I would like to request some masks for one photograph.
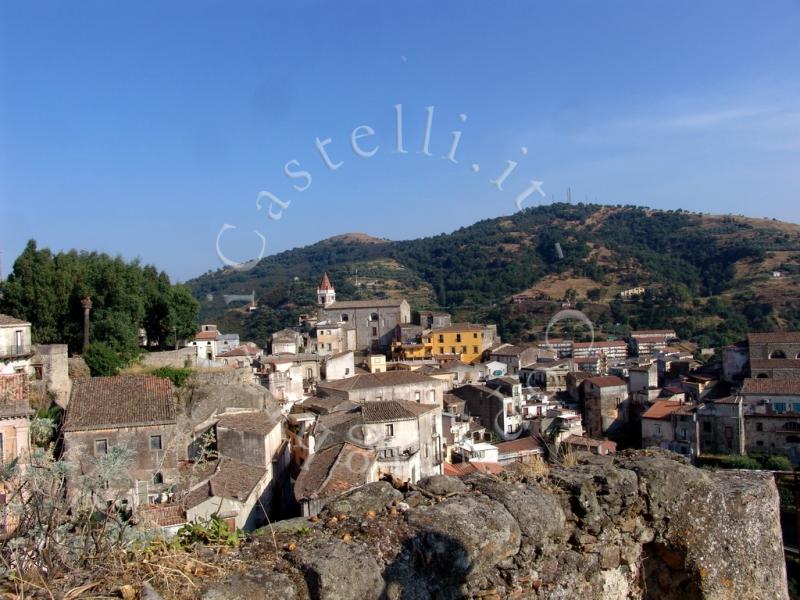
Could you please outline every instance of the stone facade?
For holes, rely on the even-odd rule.
[[[368,352],[373,351],[386,351],[394,339],[397,325],[411,322],[410,306],[406,300],[364,300],[362,301],[336,301],[320,309],[320,319],[337,322],[343,322],[354,328],[355,334],[355,350]]]

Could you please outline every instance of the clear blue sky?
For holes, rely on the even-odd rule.
[[[399,240],[449,231],[476,220],[515,212],[514,197],[533,180],[541,180],[546,199],[533,192],[522,205],[562,200],[570,186],[573,199],[764,216],[800,222],[800,1],[756,2],[389,2],[136,2],[0,1],[0,242],[5,274],[29,237],[54,249],[93,248],[154,263],[181,280],[221,266],[214,243],[224,224],[236,225],[222,234],[222,252],[235,261],[253,257],[261,245],[253,230],[264,234],[267,254],[352,230]],[[262,189],[291,204],[277,221],[267,218],[268,201],[258,211],[255,200]],[[358,140],[364,151],[380,146],[372,158],[358,158],[350,147],[351,131],[366,124],[376,133]],[[312,186],[299,193],[306,179],[287,179],[282,168],[293,159],[312,174]],[[405,155],[395,152],[395,104],[403,104]],[[325,148],[341,168],[328,170],[315,146],[316,137],[333,139]],[[421,153],[428,106],[434,106],[428,156]],[[491,183],[511,159],[519,163],[499,190]],[[462,131],[455,164],[445,159],[454,129]]]

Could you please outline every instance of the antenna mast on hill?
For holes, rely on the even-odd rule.
[[[567,197],[566,202],[571,204],[572,199],[571,196],[571,189],[569,186],[567,189]]]

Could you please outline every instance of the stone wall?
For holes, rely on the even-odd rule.
[[[197,364],[197,351],[195,347],[187,347],[176,350],[143,353],[141,360],[141,364],[147,368],[156,368],[167,367],[180,368],[195,367]]]
[[[251,564],[243,573],[206,585],[205,600],[240,597],[342,600],[454,598],[516,598],[604,600],[639,599],[788,599],[788,594],[779,520],[779,500],[774,481],[768,473],[698,470],[675,456],[661,451],[625,452],[613,458],[581,455],[576,466],[534,470],[514,467],[501,478],[477,473],[460,480],[438,475],[403,493],[384,482],[370,484],[329,504],[318,520],[293,519],[275,524],[275,528],[241,548],[238,558]]]

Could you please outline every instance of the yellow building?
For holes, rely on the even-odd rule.
[[[496,327],[478,324],[464,323],[458,323],[445,327],[433,329],[421,336],[420,343],[395,343],[392,348],[394,357],[401,360],[429,359],[441,356],[449,356],[457,358],[466,363],[472,363],[480,360],[484,351],[497,342]]]

